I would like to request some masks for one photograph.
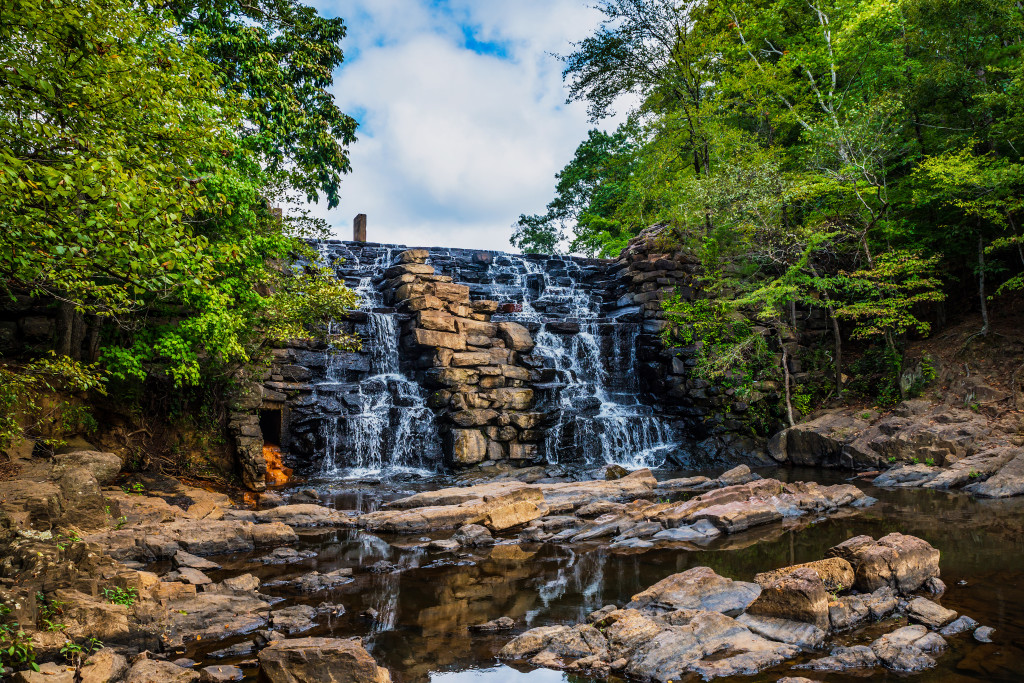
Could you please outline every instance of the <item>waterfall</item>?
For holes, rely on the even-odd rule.
[[[370,477],[403,472],[424,472],[437,467],[441,460],[440,446],[433,413],[427,405],[422,388],[401,371],[399,348],[399,329],[395,313],[385,308],[374,280],[391,262],[394,250],[386,247],[378,251],[372,263],[362,264],[358,255],[347,248],[340,255],[345,262],[334,270],[340,276],[358,274],[359,280],[353,288],[361,299],[361,308],[367,317],[361,343],[368,356],[369,375],[357,382],[354,390],[345,394],[343,401],[350,407],[348,411],[331,415],[322,422],[321,435],[324,451],[315,471],[315,476],[327,479]],[[325,393],[336,392],[343,380],[338,373],[342,353],[332,348],[326,348],[325,378],[314,386],[313,403],[320,404]],[[352,388],[352,383],[343,383],[344,389]]]
[[[667,453],[678,445],[666,423],[657,417],[651,407],[640,403],[637,389],[635,340],[639,326],[600,318],[601,302],[592,290],[581,286],[585,279],[581,266],[574,260],[550,257],[560,274],[552,277],[551,268],[543,268],[529,257],[502,255],[489,266],[488,275],[497,284],[491,285],[491,295],[498,299],[516,304],[518,309],[506,316],[534,327],[535,354],[545,359],[556,372],[557,380],[551,386],[557,419],[546,435],[545,450],[550,463],[569,457],[592,465],[619,464],[627,468],[658,467],[664,463]],[[601,353],[606,338],[610,346],[610,354]],[[535,279],[539,276],[539,292],[532,286]],[[602,335],[601,328],[610,328],[610,334]]]

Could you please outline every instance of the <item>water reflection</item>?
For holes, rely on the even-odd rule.
[[[224,563],[223,575],[252,571],[265,581],[298,576],[313,569],[324,572],[341,567],[354,567],[354,582],[310,596],[284,587],[265,587],[264,592],[286,598],[284,604],[334,602],[345,605],[346,614],[303,635],[363,636],[375,657],[392,671],[395,683],[543,681],[586,681],[549,671],[521,672],[497,665],[495,655],[511,634],[471,635],[466,627],[506,615],[516,620],[518,628],[580,621],[591,611],[609,603],[624,604],[634,594],[670,574],[704,564],[734,579],[751,580],[757,572],[820,558],[829,547],[857,534],[880,536],[895,531],[921,536],[942,551],[942,577],[949,589],[942,603],[997,629],[995,644],[984,646],[964,637],[950,639],[951,649],[939,658],[939,668],[913,676],[914,681],[1020,681],[1024,666],[1024,540],[1024,500],[976,501],[962,494],[915,490],[884,491],[859,483],[881,501],[874,507],[845,516],[799,521],[801,528],[779,524],[716,540],[701,548],[693,545],[625,552],[611,551],[594,546],[569,548],[549,545],[504,545],[450,554],[426,553],[420,537],[373,535],[350,530],[309,538],[300,549],[316,549],[317,557],[290,565],[254,565],[249,555]],[[779,474],[787,478],[837,480],[839,475],[808,471]],[[369,567],[383,560],[394,564],[399,571],[374,574]],[[777,681],[783,668],[742,681]],[[863,677],[829,674],[827,681],[864,681]],[[869,680],[897,680],[895,675],[873,670]],[[200,645],[207,651],[225,646],[223,642]],[[372,607],[377,619],[359,616]],[[865,636],[854,636],[848,642],[863,642]],[[429,535],[445,539],[450,531]]]

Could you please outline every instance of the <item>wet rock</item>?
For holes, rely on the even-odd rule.
[[[869,618],[871,613],[862,596],[845,596],[829,602],[828,606],[830,627],[834,631],[841,631],[856,627]]]
[[[655,488],[658,494],[669,494],[687,492],[700,491],[718,485],[716,482],[705,476],[695,476],[695,477],[671,479],[659,482]]]
[[[756,584],[737,581],[720,576],[708,567],[696,567],[665,578],[640,593],[633,596],[626,608],[660,611],[669,611],[682,609],[715,611],[727,614],[738,614],[747,608],[760,594],[761,590]]]
[[[270,622],[275,630],[291,635],[303,632],[312,628],[317,614],[316,608],[309,605],[294,605],[273,611],[270,618]]]
[[[186,567],[196,569],[201,571],[206,570],[216,570],[221,568],[220,565],[210,560],[196,556],[183,550],[179,550],[172,559],[174,566],[178,568]]]
[[[873,668],[879,664],[878,658],[870,647],[860,645],[849,647],[838,646],[832,650],[829,656],[818,659],[793,667],[797,669],[806,669],[820,671],[844,671],[852,669],[862,669]]]
[[[876,486],[883,487],[912,487],[921,486],[935,478],[942,472],[942,468],[923,464],[902,464],[894,467],[874,479],[872,483]]]
[[[212,580],[200,570],[190,567],[181,567],[178,571],[179,576],[178,579],[182,582],[198,586],[213,584]]]
[[[669,541],[704,541],[721,535],[721,531],[708,520],[700,520],[691,525],[681,526],[660,531],[653,536],[654,540]]]
[[[830,549],[825,555],[844,558],[854,567],[856,588],[864,592],[871,592],[882,586],[888,585],[905,594],[917,591],[929,578],[939,576],[939,551],[920,538],[896,533],[892,533],[876,541],[868,536],[856,536]]]
[[[770,503],[753,500],[732,502],[711,506],[699,511],[692,518],[694,522],[704,519],[709,521],[722,532],[730,534],[745,530],[752,527],[781,520],[783,516],[776,507]]]
[[[631,654],[625,671],[627,675],[642,679],[659,681],[678,680],[688,671],[706,679],[738,675],[749,675],[778,664],[796,654],[800,650],[795,646],[769,640],[753,633],[739,622],[722,614],[704,611],[685,611],[674,615],[670,625],[655,636],[642,641]]]
[[[528,353],[534,348],[534,342],[527,328],[520,324],[513,322],[500,322],[497,328],[498,334],[501,338],[506,343],[507,347],[521,353]]]
[[[525,524],[548,513],[549,509],[545,503],[527,500],[509,501],[504,504],[491,506],[482,521],[485,526],[494,531],[501,531]]]
[[[320,497],[318,492],[314,489],[308,488],[299,491],[292,495],[291,502],[295,504],[316,504],[320,503]]]
[[[205,667],[201,670],[199,679],[200,683],[228,683],[234,681],[240,681],[244,679],[244,672],[239,667],[228,665],[214,665]]]
[[[907,608],[907,615],[911,620],[935,629],[945,626],[957,618],[957,612],[945,608],[926,598],[919,597],[909,601]]]
[[[890,669],[901,672],[916,672],[936,666],[936,661],[915,644],[929,634],[927,628],[919,625],[903,627],[883,636],[873,642],[870,647],[880,662]]]
[[[981,626],[974,630],[973,636],[976,641],[983,643],[992,643],[992,636],[995,631],[994,628],[986,626]]]
[[[815,649],[823,643],[827,635],[827,631],[809,623],[749,613],[740,614],[736,619],[754,633],[769,639],[798,646],[804,649]]]
[[[570,626],[560,625],[552,626],[536,627],[521,634],[505,645],[498,653],[499,659],[524,659],[532,656],[544,649],[546,645],[554,636],[570,630]]]
[[[877,620],[889,615],[896,610],[899,601],[895,590],[891,587],[887,585],[877,589],[873,592],[864,596],[859,596],[862,600],[864,605],[868,608],[871,618]]]
[[[429,543],[427,547],[432,550],[447,552],[451,552],[459,549],[461,545],[456,539],[442,539],[440,540],[434,540]]]
[[[148,659],[140,659],[131,668],[126,679],[126,683],[192,683],[199,680],[200,676],[198,672],[183,668],[170,662]]]
[[[621,512],[626,508],[626,504],[611,501],[599,500],[587,504],[579,508],[575,513],[577,517],[585,519],[596,518],[609,513],[617,513]]]
[[[954,620],[950,623],[939,630],[939,633],[943,636],[947,636],[956,635],[973,629],[978,626],[978,622],[968,616],[964,615]]]
[[[270,604],[250,593],[223,593],[206,591],[189,596],[185,595],[165,600],[166,616],[165,629],[166,643],[171,646],[179,646],[189,639],[197,637],[201,639],[226,637],[237,634],[250,632],[265,626],[270,610]]]
[[[331,588],[349,583],[353,581],[352,575],[353,573],[353,568],[341,568],[330,572],[322,573],[315,571],[305,574],[298,578],[295,582],[298,588],[304,592],[315,592]]]
[[[494,539],[490,532],[483,526],[475,524],[468,524],[459,528],[451,539],[466,547],[482,547],[494,545]]]
[[[748,613],[809,623],[824,631],[829,628],[828,596],[823,583],[817,572],[807,567],[801,567],[784,574],[774,576],[761,585],[760,595],[747,607]]]
[[[496,632],[514,629],[515,621],[511,618],[506,616],[483,623],[469,626],[468,629],[475,632]]]
[[[795,677],[787,676],[779,679],[776,683],[817,683],[811,680],[804,677]]]
[[[993,475],[983,482],[974,483],[964,489],[980,497],[989,498],[1002,498],[1020,495],[1024,494],[1024,450],[1017,448],[1017,454]]]
[[[753,580],[763,587],[775,579],[798,569],[809,569],[815,572],[822,581],[826,590],[831,592],[847,590],[853,586],[855,578],[852,566],[845,560],[841,558],[828,558],[826,559],[795,565],[757,574]]]
[[[629,471],[620,465],[614,464],[609,464],[595,470],[590,473],[591,479],[604,480],[616,480],[628,475]]]
[[[293,563],[316,556],[315,551],[299,551],[293,548],[286,547],[277,548],[267,555],[258,559],[262,564],[289,564]]]
[[[80,468],[84,469],[90,473],[100,485],[106,486],[114,483],[119,475],[122,465],[120,457],[113,453],[94,451],[78,451],[56,456],[52,473],[53,479],[59,479],[67,472],[73,469]]]
[[[251,642],[241,642],[221,649],[210,652],[209,656],[216,658],[223,658],[246,657],[256,651],[256,646]]]
[[[727,486],[747,483],[761,478],[758,474],[752,473],[748,465],[743,464],[731,469],[720,475],[715,481],[721,486]]]
[[[943,595],[946,590],[946,586],[944,582],[937,577],[931,577],[924,583],[923,588],[932,595],[939,596]]]
[[[1021,450],[1011,447],[1004,446],[988,449],[975,455],[958,460],[942,470],[937,476],[922,484],[923,488],[946,489],[984,482],[1018,454]]]
[[[387,670],[379,666],[358,641],[329,638],[304,638],[273,642],[259,653],[259,678],[269,683],[390,683],[391,677]]]
[[[255,512],[256,521],[263,523],[278,522],[286,524],[291,527],[317,526],[324,525],[348,525],[354,521],[344,512],[313,503],[299,503],[280,506]]]

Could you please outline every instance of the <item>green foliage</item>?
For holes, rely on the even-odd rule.
[[[7,77],[0,81],[0,284],[0,293],[25,293],[70,302],[79,315],[96,316],[104,332],[103,365],[113,379],[137,381],[157,375],[179,387],[197,385],[237,364],[250,362],[262,346],[286,334],[310,336],[324,318],[353,308],[356,299],[342,284],[282,267],[296,255],[308,252],[300,238],[324,234],[324,224],[301,213],[282,218],[270,209],[270,202],[323,195],[336,205],[340,176],[348,170],[347,145],[354,140],[355,122],[337,110],[328,91],[346,28],[340,20],[320,18],[313,9],[288,0],[151,3],[125,0],[14,0],[0,6],[0,63]]]
[[[63,444],[63,435],[93,428],[96,424],[86,407],[55,395],[58,391],[63,396],[82,394],[89,392],[105,393],[105,374],[95,365],[88,365],[60,356],[50,356],[37,359],[22,366],[0,365],[0,449],[8,447],[15,439],[25,436],[37,439],[41,446],[55,448]]]
[[[5,603],[0,603],[0,646],[0,667],[28,667],[35,671],[40,670],[35,661],[33,637],[22,629],[17,622],[11,622],[6,620],[12,611],[11,607]]]
[[[882,381],[860,392],[889,404],[898,396],[905,338],[929,333],[930,312],[954,287],[976,278],[980,309],[986,299],[1024,287],[1024,15],[1015,4],[991,0],[854,0],[850,1],[740,0],[727,3],[680,3],[675,0],[600,0],[604,23],[563,58],[570,100],[585,101],[595,122],[610,115],[617,103],[631,102],[628,121],[613,134],[592,131],[562,172],[547,216],[525,216],[519,227],[584,253],[614,256],[639,229],[661,222],[677,248],[699,257],[709,309],[749,314],[776,334],[788,327],[786,309],[794,305],[825,308],[839,330],[831,336],[887,346]],[[832,391],[842,392],[841,368],[833,368]],[[681,318],[692,318],[693,309],[678,309]],[[822,387],[804,391],[821,398]],[[831,355],[838,362],[841,338]]]
[[[78,670],[82,668],[89,656],[103,648],[103,643],[95,637],[91,637],[81,643],[70,640],[66,641],[59,651],[63,655],[68,662]]]
[[[137,591],[133,588],[124,588],[115,586],[102,589],[102,594],[107,601],[111,603],[130,607],[134,605],[138,598]]]

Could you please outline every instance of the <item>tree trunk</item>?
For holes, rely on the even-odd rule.
[[[780,331],[779,336],[780,345],[782,350],[782,366],[784,377],[784,391],[787,413],[788,424],[791,428],[795,423],[791,398],[790,383],[790,374],[788,366],[788,352]]]

